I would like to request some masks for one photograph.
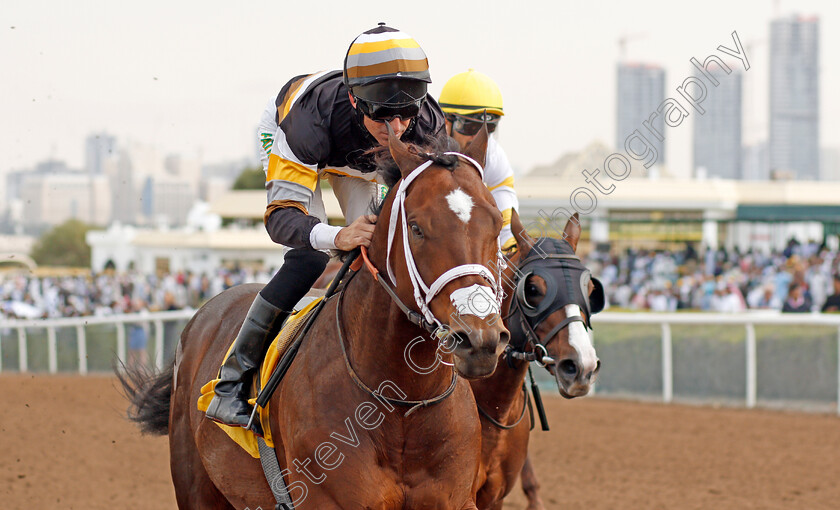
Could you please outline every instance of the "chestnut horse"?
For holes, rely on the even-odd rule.
[[[456,306],[477,287],[500,299],[499,276],[484,264],[496,259],[502,218],[480,176],[487,140],[485,132],[465,155],[426,153],[391,136],[390,151],[402,178],[385,199],[369,250],[371,264],[380,274],[362,269],[346,282],[343,291],[327,301],[309,331],[283,381],[271,398],[269,421],[277,455],[291,497],[298,509],[474,509],[481,452],[479,421],[475,401],[467,379],[491,375],[510,335],[501,322],[499,305],[490,316],[466,315]],[[222,430],[196,409],[200,386],[215,377],[230,342],[236,334],[259,286],[249,285],[229,289],[203,305],[184,330],[171,369],[152,378],[129,372],[123,384],[133,404],[133,417],[148,431],[169,434],[172,476],[180,509],[272,508],[275,500],[258,462],[228,438]],[[451,353],[440,352],[438,340],[422,340],[433,325],[458,342]],[[418,366],[427,366],[442,358],[447,368],[419,376],[406,362],[407,351]]]
[[[511,258],[504,279],[506,325],[512,334],[509,348],[501,358],[494,374],[489,378],[470,382],[480,411],[482,431],[482,467],[478,482],[477,506],[481,510],[498,510],[502,508],[502,500],[511,490],[521,473],[523,489],[529,501],[528,510],[545,509],[537,492],[538,486],[535,474],[527,456],[529,437],[532,424],[525,418],[527,399],[524,386],[530,358],[546,362],[546,369],[555,376],[561,393],[566,399],[587,395],[601,366],[584,325],[588,323],[588,314],[596,313],[603,308],[603,290],[599,281],[588,279],[582,265],[574,257],[581,231],[576,213],[565,225],[563,241],[541,238],[536,241],[529,236],[514,213],[512,227],[519,249]],[[574,284],[587,286],[579,292],[554,292],[555,306],[548,302],[551,287],[546,280],[553,278],[549,271],[529,271],[531,267],[543,265],[559,265],[572,264],[576,276]],[[518,322],[539,316],[539,312],[523,316],[522,309],[537,310],[544,301],[544,319],[538,324],[531,319],[531,325]],[[528,336],[525,330],[536,324]]]

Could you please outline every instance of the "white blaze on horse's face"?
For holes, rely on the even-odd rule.
[[[463,223],[468,223],[471,217],[471,212],[474,205],[473,199],[465,192],[460,187],[447,194],[446,199],[450,208],[458,217]]]
[[[597,366],[598,360],[591,338],[582,322],[576,321],[568,324],[568,336],[569,344],[575,349],[578,354],[579,358],[581,373],[586,374],[595,370]],[[568,304],[564,308],[567,317],[580,316],[581,312],[579,306],[575,304]]]
[[[450,299],[458,315],[474,315],[482,319],[492,314],[496,314],[500,313],[499,301],[494,290],[487,286],[474,284],[472,286],[457,289],[450,294]]]

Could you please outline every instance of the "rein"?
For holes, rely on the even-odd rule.
[[[492,424],[496,427],[503,430],[509,430],[514,428],[520,424],[524,417],[526,409],[530,407],[530,398],[525,384],[524,382],[522,388],[525,399],[520,416],[518,418],[515,422],[509,425],[505,425],[495,419],[480,406],[477,405],[479,413],[483,416]],[[531,419],[532,425],[533,428],[533,419]]]
[[[448,388],[442,393],[434,398],[421,400],[403,400],[387,397],[376,392],[368,387],[360,378],[351,365],[347,352],[342,330],[340,318],[340,310],[343,302],[344,292],[340,292],[336,306],[336,324],[338,335],[338,340],[341,347],[343,356],[347,370],[353,380],[357,386],[375,398],[384,400],[395,405],[411,407],[404,415],[406,418],[420,408],[431,406],[442,401],[452,394],[455,389],[457,382],[457,375],[454,369],[452,371],[452,379]],[[361,248],[366,265],[371,262],[367,259],[365,247]],[[375,279],[377,273],[373,273]],[[369,269],[374,267],[370,264]]]
[[[395,290],[390,284],[379,278],[379,272],[369,259],[366,246],[360,246],[361,257],[356,259],[349,268],[357,273],[364,265],[372,275],[375,281],[379,283],[381,286],[405,315],[410,322],[427,330],[428,332],[433,334],[438,328],[434,323],[428,322],[422,314],[409,308],[400,299],[397,295]]]

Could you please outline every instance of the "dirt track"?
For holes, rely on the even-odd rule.
[[[840,418],[834,416],[643,404],[594,399],[569,401],[551,398],[547,403],[552,432],[534,432],[531,450],[542,484],[542,494],[548,508],[625,509],[840,509]],[[167,439],[159,437],[143,437],[123,417],[125,404],[116,388],[116,380],[110,377],[34,376],[2,375],[0,379],[0,508],[5,509],[175,509],[174,494],[169,477]],[[506,508],[524,509],[523,500],[517,489]]]

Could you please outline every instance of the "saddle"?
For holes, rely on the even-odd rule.
[[[267,382],[284,353],[293,343],[302,327],[314,312],[319,302],[325,299],[322,295],[316,298],[308,297],[312,300],[298,311],[289,317],[278,334],[269,347],[259,369],[254,375],[249,401],[250,405],[255,405],[257,396],[260,390]],[[257,436],[253,431],[240,427],[234,427],[214,422],[218,426],[235,442],[254,458],[260,458]],[[214,395],[214,388],[219,379],[215,378],[202,386],[197,404],[199,411],[206,412],[208,406]],[[260,428],[264,431],[263,441],[270,447],[274,446],[269,425],[269,406],[258,407]],[[231,344],[225,358],[233,347],[234,340]]]

